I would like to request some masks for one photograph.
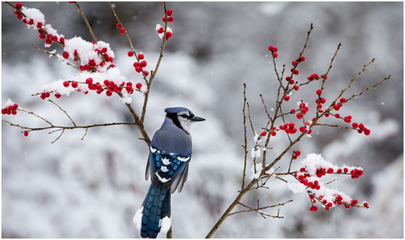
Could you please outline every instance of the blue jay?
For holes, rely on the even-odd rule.
[[[160,129],[153,136],[150,146],[150,151],[145,174],[146,181],[151,173],[151,185],[141,207],[134,216],[134,221],[140,230],[141,237],[146,238],[156,238],[161,229],[164,231],[168,231],[171,225],[171,195],[177,188],[180,193],[187,179],[188,167],[191,158],[192,150],[192,143],[190,133],[190,127],[191,123],[205,120],[205,119],[194,115],[189,109],[181,107],[165,108],[166,115],[165,119]]]

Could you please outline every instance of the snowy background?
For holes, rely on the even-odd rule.
[[[327,211],[310,212],[308,197],[304,194],[293,194],[281,181],[269,181],[268,190],[252,191],[242,199],[243,203],[254,207],[258,198],[262,206],[280,203],[290,199],[294,201],[279,209],[284,219],[264,219],[253,212],[229,217],[217,231],[214,237],[403,237],[403,3],[264,3],[168,3],[175,20],[171,25],[173,36],[168,42],[165,55],[152,89],[145,125],[150,137],[164,119],[164,108],[171,106],[185,106],[208,121],[194,125],[192,130],[194,151],[188,180],[181,194],[173,194],[172,201],[173,237],[203,238],[236,196],[240,186],[243,164],[243,127],[242,123],[243,83],[247,83],[247,94],[256,131],[267,123],[259,95],[263,94],[269,109],[274,106],[276,80],[267,46],[273,45],[279,48],[278,69],[285,63],[288,69],[301,50],[311,23],[314,27],[297,80],[303,81],[312,73],[323,74],[326,70],[339,42],[343,44],[326,83],[325,97],[335,97],[372,57],[377,59],[361,76],[345,96],[350,96],[390,75],[392,79],[344,106],[340,115],[352,115],[354,121],[362,122],[372,130],[368,137],[355,132],[315,127],[311,139],[305,138],[296,148],[303,153],[293,166],[298,169],[305,155],[312,152],[319,153],[332,164],[362,166],[365,175],[355,180],[343,176],[332,186],[359,200],[370,202],[371,209],[337,207]],[[143,200],[149,185],[144,179],[144,170],[148,153],[145,143],[137,139],[142,136],[135,127],[121,126],[90,129],[83,141],[84,130],[66,131],[60,139],[51,145],[58,133],[32,132],[27,138],[17,129],[2,123],[2,237],[115,237],[140,237],[131,219]],[[33,111],[57,124],[70,125],[69,119],[54,105],[30,94],[37,92],[41,84],[76,75],[77,71],[33,48],[31,44],[44,47],[36,31],[30,30],[18,20],[9,6],[2,2],[2,109],[9,98],[24,108]],[[157,60],[160,42],[155,29],[157,23],[162,24],[163,3],[128,3],[116,3],[116,10],[130,35],[137,51],[143,51],[150,65]],[[110,98],[92,92],[87,95],[78,93],[56,100],[78,124],[131,121],[131,115],[116,95]],[[116,55],[114,62],[129,81],[141,81],[126,53],[130,49],[125,36],[119,34],[108,3],[80,3],[99,40],[109,42]],[[76,35],[92,41],[76,7],[67,3],[28,3],[24,6],[38,8],[45,14],[47,22],[68,38]],[[304,99],[313,111],[316,85],[292,95],[285,109],[295,108],[297,101]],[[1,116],[20,125],[45,126],[37,119],[20,112],[15,116]],[[279,133],[271,144],[274,150],[267,153],[270,159],[286,146],[286,137]],[[139,113],[142,104],[138,93],[133,105]],[[284,172],[288,162],[287,157],[279,165]],[[266,211],[276,216],[277,208]],[[250,147],[254,141],[249,135]]]

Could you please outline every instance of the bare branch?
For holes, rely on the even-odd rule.
[[[65,114],[70,120],[74,126],[76,126],[75,122],[73,120],[65,110],[60,107],[60,106],[50,99],[47,100],[49,101],[55,105],[64,113],[65,113]]]
[[[80,70],[80,68],[74,65],[62,58],[58,57],[59,56],[54,53],[52,53],[35,45],[36,44],[32,44],[32,46],[39,50],[44,52],[55,57],[64,62],[68,65],[77,69],[78,70]]]

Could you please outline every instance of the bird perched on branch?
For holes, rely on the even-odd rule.
[[[192,142],[190,134],[190,127],[192,123],[197,122],[204,121],[205,119],[194,115],[189,109],[181,107],[165,108],[166,115],[165,119],[160,129],[153,136],[150,146],[150,151],[145,174],[146,181],[151,174],[151,185],[141,207],[136,213],[134,217],[134,221],[140,230],[141,237],[146,238],[156,238],[160,231],[167,232],[171,226],[171,195],[177,188],[179,193],[187,179],[189,163],[191,159],[192,149]]]

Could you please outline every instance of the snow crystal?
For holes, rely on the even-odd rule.
[[[132,102],[132,98],[125,93],[123,93],[123,97],[119,99],[125,104],[130,104]]]
[[[147,86],[145,85],[143,85],[140,89],[141,92],[145,94],[148,90]]]
[[[306,158],[302,161],[302,165],[305,166],[306,171],[311,175],[316,175],[318,167],[319,168],[326,168],[324,169],[333,168],[335,171],[335,166],[332,164],[326,161],[322,158],[321,154],[309,153],[311,154],[307,154]],[[336,169],[337,171],[337,166]]]
[[[251,180],[256,179],[259,177],[262,170],[262,165],[261,163],[257,163],[256,166],[256,173],[255,171],[254,164],[251,169],[252,173],[252,175],[250,177]]]
[[[141,228],[141,222],[143,214],[143,207],[142,205],[140,209],[138,209],[133,218],[133,222],[135,223],[137,228],[140,230]]]
[[[36,26],[38,22],[44,23],[45,21],[45,17],[43,13],[39,10],[34,8],[28,8],[24,6],[21,9],[21,10],[25,15],[27,19],[33,19],[34,23],[35,24],[31,25],[32,27],[33,25],[34,29],[38,29],[37,28]],[[31,26],[28,24],[27,24],[27,26]]]
[[[164,216],[164,218],[160,220],[159,225],[160,227],[161,225],[161,233],[165,234],[170,229],[171,225],[171,218],[166,216],[165,218]]]
[[[15,103],[9,99],[8,99],[5,105],[5,107],[7,107],[11,105],[14,105]]]
[[[289,182],[288,181],[287,186],[294,194],[298,193],[302,193],[306,191],[306,186],[300,183],[294,182]]]
[[[254,158],[258,158],[261,157],[261,148],[257,147],[257,149],[253,148],[252,148],[251,152],[251,156],[254,160]]]
[[[68,52],[70,56],[74,56],[75,51],[77,51],[77,53],[80,57],[81,63],[84,65],[88,64],[90,59],[93,59],[97,65],[101,63],[102,60],[100,58],[96,51],[94,51],[92,43],[84,40],[80,37],[75,36],[73,38],[65,40],[65,44],[64,51]]]
[[[56,92],[62,94],[60,95],[65,95],[69,96],[71,92],[77,91],[71,85],[68,87],[64,87],[63,82],[66,80],[59,79],[59,80],[49,83],[44,84],[40,86],[40,91],[43,92]]]

